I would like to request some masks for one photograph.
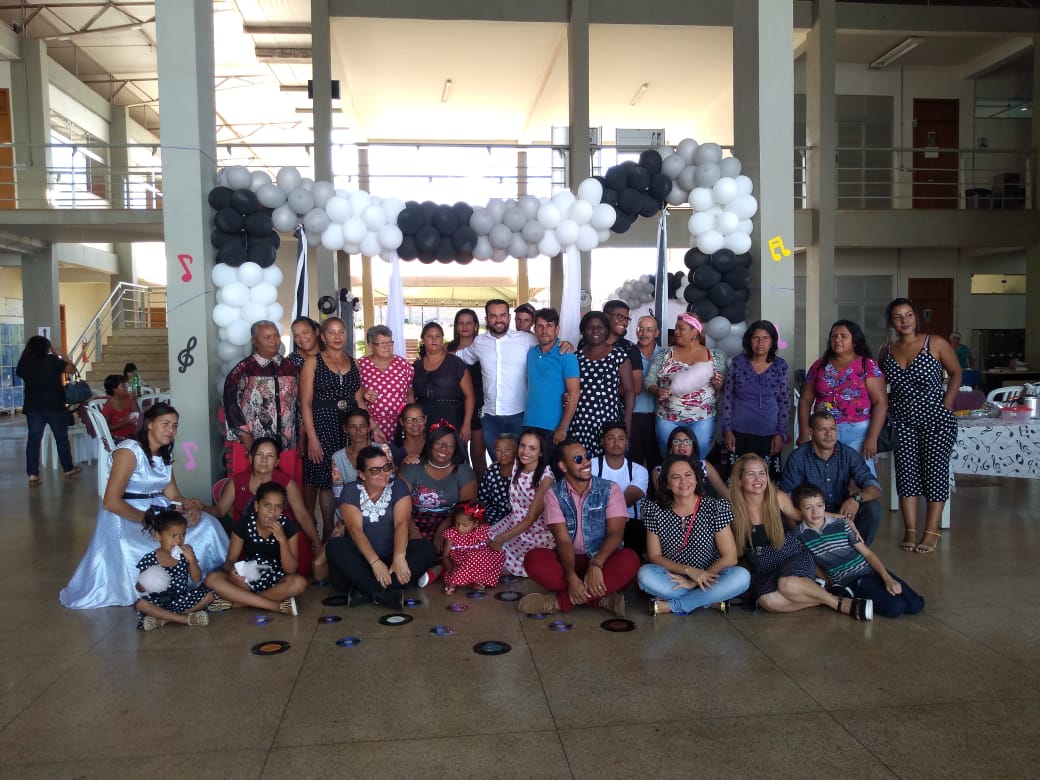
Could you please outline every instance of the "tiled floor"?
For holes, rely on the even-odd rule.
[[[0,424],[0,573],[0,778],[258,777],[679,777],[1036,777],[1040,754],[1040,607],[1036,563],[1040,558],[1040,484],[1023,480],[962,479],[953,512],[953,525],[934,556],[914,556],[897,551],[899,519],[888,514],[874,550],[929,601],[923,615],[861,624],[820,609],[789,616],[710,611],[685,618],[644,616],[645,599],[629,595],[634,633],[608,633],[598,627],[607,614],[579,608],[567,633],[549,632],[546,622],[521,618],[510,603],[454,596],[470,609],[455,615],[437,586],[427,591],[412,623],[397,628],[378,625],[379,609],[324,608],[325,588],[304,594],[300,618],[277,617],[267,626],[252,625],[247,611],[217,614],[208,628],[170,626],[148,634],[136,631],[131,608],[78,612],[63,609],[56,599],[93,532],[97,500],[93,468],[71,483],[47,471],[44,487],[31,490],[25,485],[21,428]],[[265,639],[284,639],[293,645],[285,654],[258,658],[249,648]],[[498,657],[477,656],[471,646],[489,638],[510,643],[512,652]],[[355,648],[339,648],[333,641],[348,634],[363,639]],[[454,636],[430,636],[430,627],[452,624]],[[318,624],[321,614],[343,615],[338,624]]]

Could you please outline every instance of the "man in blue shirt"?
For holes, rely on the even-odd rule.
[[[559,326],[559,314],[554,308],[543,308],[534,313],[534,334],[538,341],[536,346],[531,347],[527,355],[527,376],[528,396],[523,422],[524,427],[538,428],[545,438],[546,446],[557,444],[564,439],[576,409],[580,394],[578,361],[575,354],[564,354],[560,353]]]
[[[838,441],[836,421],[829,412],[821,410],[812,414],[809,421],[810,441],[796,448],[788,458],[780,484],[781,489],[790,494],[798,486],[804,484],[816,485],[824,493],[826,511],[840,514],[856,528],[868,546],[872,542],[881,522],[880,484],[870,471],[860,453]],[[850,495],[850,483],[854,483],[858,490]]]

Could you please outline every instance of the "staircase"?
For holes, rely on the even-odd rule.
[[[170,388],[168,345],[168,331],[164,328],[138,328],[112,328],[105,340],[101,359],[91,363],[86,379],[97,394],[103,393],[105,377],[111,374],[122,374],[124,365],[129,362],[136,363],[143,384],[165,390]]]

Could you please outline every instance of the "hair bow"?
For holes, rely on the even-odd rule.
[[[456,432],[456,427],[449,422],[445,419],[441,418],[438,422],[431,425],[429,430],[432,432],[441,428],[444,428],[452,432]]]
[[[456,504],[454,511],[455,515],[461,513],[473,517],[475,521],[482,522],[485,520],[486,510],[483,504],[479,501],[475,500],[463,502]]]

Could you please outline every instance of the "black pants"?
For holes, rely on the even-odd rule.
[[[326,553],[329,564],[329,574],[332,587],[337,591],[347,593],[354,587],[369,597],[384,590],[377,580],[369,564],[349,535],[330,540],[326,546]],[[391,589],[399,589],[414,582],[427,571],[436,559],[436,553],[433,543],[424,539],[409,540],[405,557],[412,575],[409,583],[400,583],[395,574],[391,574]],[[388,565],[392,562],[391,555],[381,559]]]
[[[723,450],[721,444],[715,444],[711,459],[722,479],[728,482],[733,464],[737,458],[744,454],[753,453],[763,458],[766,464],[770,480],[778,484],[782,476],[781,458],[780,454],[774,455],[770,454],[773,439],[772,435],[763,436],[733,431],[735,442],[735,451],[731,453]]]
[[[633,413],[628,457],[631,462],[644,465],[649,472],[662,463],[662,459],[656,436],[655,425],[656,415],[652,412],[647,413]]]

